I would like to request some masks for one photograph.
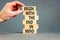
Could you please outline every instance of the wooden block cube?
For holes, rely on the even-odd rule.
[[[37,29],[23,29],[23,34],[36,34],[37,33]]]
[[[36,6],[26,6],[22,7],[22,10],[25,11],[29,10],[30,11],[31,10],[35,11],[36,10]]]
[[[23,24],[36,24],[37,23],[36,20],[23,20]]]
[[[25,11],[24,10],[23,15],[37,15],[37,11]]]
[[[38,29],[38,24],[24,24],[24,28],[27,29]]]
[[[39,18],[39,16],[37,15],[26,15],[25,18],[27,20],[31,20],[29,19],[34,20],[38,20]]]

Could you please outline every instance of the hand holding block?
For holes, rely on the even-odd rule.
[[[25,17],[25,21],[26,19],[29,20],[38,20],[39,18],[39,16],[37,15],[33,15],[29,16],[31,15],[26,15]]]
[[[29,10],[30,12],[30,10],[33,11],[31,10],[35,11],[36,10],[36,6],[26,6],[22,7],[22,10],[25,11]]]
[[[23,20],[23,24],[36,24],[36,20]]]
[[[38,29],[38,24],[25,24],[24,27],[26,29]]]
[[[23,33],[26,34],[36,34],[37,32],[37,30],[35,29],[23,29]]]

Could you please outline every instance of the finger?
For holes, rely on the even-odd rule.
[[[22,13],[23,11],[22,10],[18,10],[18,11],[11,12],[11,16],[17,15]]]
[[[26,6],[24,4],[18,1],[12,1],[14,2],[10,2],[10,4],[15,5],[22,6]]]
[[[17,14],[20,14],[24,12],[21,10],[17,11],[20,13]]]
[[[19,6],[26,6],[24,4],[18,1],[13,1]]]
[[[24,11],[21,10],[16,12],[18,13],[11,17],[16,17],[17,15],[22,13]]]
[[[9,2],[9,5],[16,5],[16,2]]]
[[[20,13],[23,13],[22,9],[21,11],[20,9]]]
[[[16,1],[12,2],[10,2],[10,4],[12,8],[12,9],[17,9],[15,10],[20,9],[21,6],[24,6],[24,4],[20,2]],[[14,7],[12,7],[12,6],[13,6]]]
[[[24,11],[21,10],[16,11],[17,13],[17,15],[22,13]]]

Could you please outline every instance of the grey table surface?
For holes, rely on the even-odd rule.
[[[0,33],[0,40],[60,40],[60,33],[42,33],[32,34],[28,34],[16,33]]]

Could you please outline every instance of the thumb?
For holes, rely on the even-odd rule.
[[[22,10],[18,10],[18,11],[11,12],[11,16],[14,16],[22,13],[23,11]]]
[[[19,10],[18,13],[19,14],[23,13],[23,11],[21,10]]]

